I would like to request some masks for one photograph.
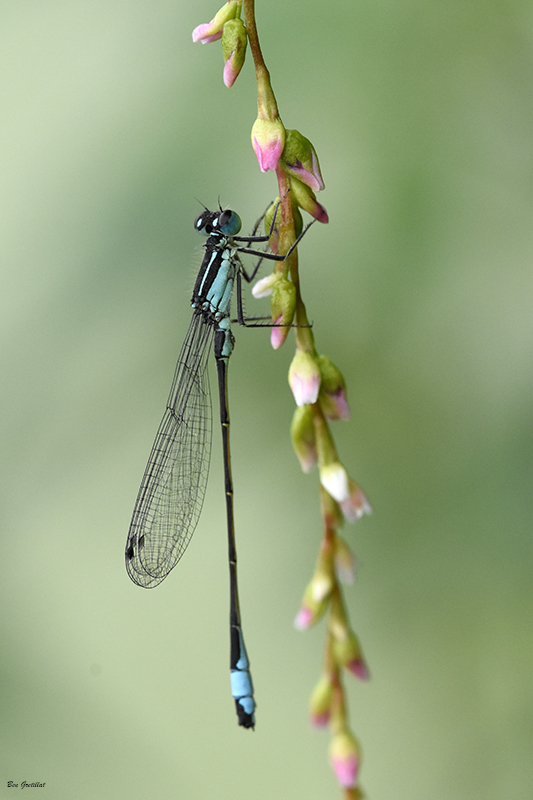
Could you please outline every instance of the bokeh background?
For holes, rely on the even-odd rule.
[[[327,763],[328,734],[308,728],[306,700],[320,672],[324,626],[302,635],[292,624],[321,539],[316,474],[302,475],[287,434],[294,406],[286,378],[294,344],[273,353],[267,331],[239,331],[230,371],[233,454],[242,610],[259,706],[255,734],[237,729],[228,680],[227,573],[220,442],[217,429],[205,511],[185,558],[159,589],[145,592],[128,581],[122,555],[136,493],[168,392],[177,353],[189,321],[189,297],[202,249],[191,225],[202,203],[222,202],[238,210],[248,231],[276,190],[274,176],[260,174],[248,137],[256,111],[251,57],[232,91],[223,87],[221,47],[192,45],[191,30],[214,15],[216,4],[175,0],[3,0],[0,11],[1,307],[1,708],[0,798],[14,796],[6,782],[47,782],[38,797],[69,799],[337,798],[340,794]],[[348,680],[352,726],[363,744],[362,787],[375,800],[524,800],[531,797],[532,724],[530,403],[531,395],[531,5],[521,1],[257,1],[259,32],[284,122],[308,135],[318,150],[327,189],[319,196],[331,215],[329,226],[315,225],[301,246],[302,285],[318,346],[342,368],[348,384],[353,419],[335,428],[341,459],[370,496],[375,514],[344,530],[359,559],[358,582],[347,590],[347,601],[373,676],[368,686]],[[258,302],[248,299],[248,313],[260,313]]]

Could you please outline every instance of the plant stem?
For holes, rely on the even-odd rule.
[[[257,103],[258,101],[258,116],[265,119],[275,119],[279,117],[277,104],[270,80],[270,76],[264,60],[259,42],[255,18],[254,0],[244,0],[243,6],[245,23],[248,39],[254,62],[258,92]]]

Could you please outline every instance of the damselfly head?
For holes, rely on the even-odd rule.
[[[237,213],[228,209],[220,211],[212,212],[207,209],[199,215],[195,221],[194,225],[196,230],[201,234],[209,236],[218,233],[225,236],[234,236],[241,230],[242,224],[240,217]]]

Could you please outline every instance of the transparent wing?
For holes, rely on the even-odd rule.
[[[202,509],[209,468],[212,430],[210,397],[207,367],[213,328],[200,313],[195,313],[180,353],[166,409],[153,446],[136,501],[126,546],[126,565],[129,576],[135,583],[146,588],[154,588],[165,578],[182,556],[194,532]]]

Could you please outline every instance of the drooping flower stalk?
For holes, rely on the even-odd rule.
[[[277,216],[270,244],[274,252],[288,257],[276,263],[272,274],[259,280],[251,292],[257,297],[271,296],[272,344],[275,350],[285,342],[291,330],[295,332],[296,350],[289,372],[289,383],[297,406],[291,428],[292,443],[303,470],[307,473],[318,464],[320,504],[324,533],[313,575],[306,589],[295,622],[297,628],[304,631],[326,616],[326,637],[322,675],[311,695],[310,718],[315,726],[329,725],[331,732],[330,761],[346,800],[361,800],[362,794],[358,786],[360,750],[357,740],[349,728],[342,674],[346,671],[364,681],[369,675],[359,642],[350,625],[340,582],[352,583],[354,575],[355,560],[346,542],[338,533],[345,520],[353,522],[372,509],[358,484],[350,478],[339,458],[329,425],[332,421],[349,419],[349,411],[345,382],[341,372],[327,356],[318,353],[300,288],[298,248],[293,246],[303,229],[301,209],[310,214],[316,222],[328,223],[327,211],[317,200],[315,193],[325,188],[316,151],[310,141],[298,131],[284,127],[258,38],[254,0],[228,0],[211,21],[194,29],[193,40],[207,43],[222,38],[225,85],[232,86],[243,66],[247,44],[253,57],[257,86],[257,116],[251,131],[252,144],[261,172],[275,171],[280,195],[265,217],[266,231],[270,230],[274,211]]]

